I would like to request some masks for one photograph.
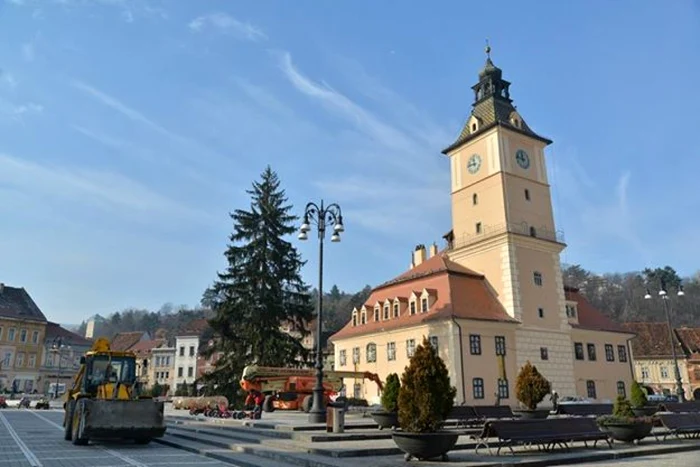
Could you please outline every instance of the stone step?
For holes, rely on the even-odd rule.
[[[297,464],[282,463],[278,461],[271,460],[258,456],[244,452],[240,450],[235,450],[216,448],[206,444],[176,437],[166,433],[162,438],[155,439],[152,441],[168,446],[204,456],[213,459],[238,467],[287,467],[296,466]]]
[[[183,427],[189,427],[193,426],[217,430],[223,430],[234,433],[241,433],[260,436],[261,437],[271,438],[292,439],[296,433],[292,432],[257,428],[247,426],[212,423],[204,421],[193,420],[189,421],[176,420],[167,422],[168,426],[172,426],[176,428]]]

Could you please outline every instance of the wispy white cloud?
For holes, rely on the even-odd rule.
[[[71,125],[71,128],[87,137],[107,146],[115,148],[125,148],[131,145],[126,141],[115,138],[97,131],[87,129],[87,128],[77,125]]]
[[[368,229],[388,234],[407,231],[414,235],[436,235],[449,227],[437,225],[448,211],[449,201],[447,194],[448,166],[435,155],[438,146],[401,128],[424,130],[429,127],[409,114],[390,119],[384,118],[324,82],[316,82],[302,73],[294,64],[289,53],[285,52],[279,55],[279,65],[284,75],[299,92],[324,106],[329,113],[344,120],[350,126],[341,132],[354,131],[353,141],[356,147],[339,149],[335,156],[353,161],[361,158],[363,163],[353,170],[349,162],[343,174],[329,177],[315,184],[319,189],[345,204],[345,212],[348,218]],[[380,99],[380,108],[388,103]],[[418,212],[423,222],[416,222]]]
[[[220,12],[216,12],[197,17],[188,24],[189,29],[195,32],[201,32],[208,28],[213,28],[222,33],[231,35],[251,41],[260,41],[268,38],[261,29],[248,22],[241,21],[225,13]]]
[[[40,104],[33,102],[17,103],[4,99],[0,96],[0,122],[4,119],[23,124],[26,117],[34,116],[42,114],[44,111],[44,107]]]
[[[63,165],[43,164],[0,153],[0,165],[4,168],[0,173],[0,184],[17,190],[30,196],[47,196],[53,199],[69,199],[75,203],[96,206],[106,210],[120,210],[126,215],[140,214],[144,216],[160,215],[181,220],[185,219],[202,221],[207,219],[207,215],[200,211],[186,207],[181,203],[168,198],[133,180],[118,173],[85,168],[68,168]]]

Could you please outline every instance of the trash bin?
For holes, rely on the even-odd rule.
[[[344,433],[344,404],[328,404],[327,409],[327,414],[326,418],[327,424],[327,432],[340,433]]]

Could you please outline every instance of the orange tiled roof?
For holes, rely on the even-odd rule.
[[[579,324],[573,324],[572,327],[582,329],[586,329],[598,331],[603,331],[625,333],[633,334],[630,331],[606,316],[592,305],[583,295],[579,293],[578,289],[571,287],[565,287],[565,293],[566,299],[577,303],[578,317]]]
[[[622,325],[625,329],[636,334],[635,338],[631,340],[633,354],[635,358],[654,357],[661,357],[670,358],[672,353],[668,328],[666,323],[658,322],[629,322]],[[674,342],[679,355],[683,355],[683,348],[678,340],[678,336],[674,333]]]
[[[128,349],[140,356],[144,356],[150,353],[154,348],[158,348],[166,343],[165,339],[155,339],[151,340],[140,341]]]
[[[136,331],[130,332],[117,333],[112,340],[110,346],[114,350],[119,351],[123,351],[128,350],[139,342],[146,333],[143,331]]]
[[[423,313],[418,309],[414,315],[410,315],[407,307],[403,307],[399,317],[376,321],[369,315],[366,323],[353,326],[351,321],[329,339],[333,340],[416,325],[429,321],[456,318],[497,321],[515,323],[519,322],[510,317],[490,289],[483,276],[451,261],[442,255],[438,254],[394,279],[374,288],[364,306],[372,310],[375,303],[398,297],[407,298],[415,291],[421,294],[424,288],[431,291],[432,303],[427,313]]]

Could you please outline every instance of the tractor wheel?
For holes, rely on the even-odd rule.
[[[85,404],[83,400],[79,400],[76,404],[75,408],[73,412],[72,423],[72,441],[74,445],[87,445],[89,440],[83,434],[83,429],[85,413]]]
[[[146,445],[150,443],[152,439],[150,438],[138,438],[134,440],[136,445]]]
[[[68,441],[72,441],[72,427],[73,413],[75,406],[75,401],[69,401],[66,406],[64,417],[64,440]]]
[[[262,408],[264,412],[273,412],[275,409],[273,403],[273,396],[271,395],[266,395],[263,403]]]
[[[312,407],[312,395],[308,395],[304,397],[302,405],[302,408],[305,413],[309,413]]]

